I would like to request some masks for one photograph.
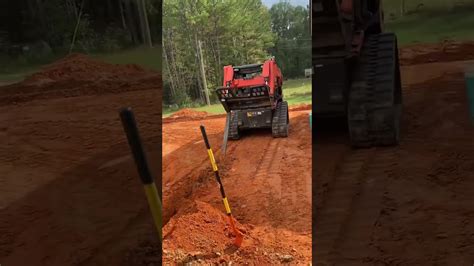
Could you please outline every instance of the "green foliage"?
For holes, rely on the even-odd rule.
[[[27,46],[44,41],[53,53],[63,55],[68,51],[74,38],[74,51],[91,53],[98,52],[114,52],[131,46],[133,37],[133,44],[141,46],[140,14],[138,10],[136,1],[104,1],[82,0],[52,0],[22,1],[8,0],[8,4],[2,4],[0,10],[0,52],[7,53],[13,48],[21,52],[15,51],[13,57],[23,56],[31,57],[22,53],[16,46]],[[152,39],[160,44],[161,38],[161,10],[162,0],[146,0],[146,9],[151,30]],[[7,11],[5,6],[12,6]]]
[[[288,2],[280,2],[280,3],[273,5],[270,10],[272,21],[272,30],[277,34],[278,38],[275,46],[272,50],[272,52],[275,56],[285,78],[296,78],[304,76],[304,68],[311,68],[311,39],[309,25],[309,13],[308,9],[300,6],[293,6]]]
[[[89,53],[95,51],[99,47],[101,38],[99,34],[91,27],[91,21],[90,17],[86,14],[84,14],[79,23],[74,46],[76,51],[86,52]],[[64,43],[68,48],[70,45],[72,40],[73,32],[69,32],[64,33],[65,39]]]
[[[201,41],[207,83],[211,98],[215,97],[212,91],[222,83],[222,69],[224,65],[232,64],[234,65],[261,62],[270,56],[267,51],[274,44],[274,35],[271,31],[270,16],[266,7],[258,0],[208,0],[204,1],[182,0],[164,1],[163,12],[163,45],[165,53],[164,57],[165,61],[164,79],[169,81],[165,86],[165,95],[169,95],[168,100],[174,103],[182,102],[179,98],[182,92],[189,96],[193,101],[198,100],[203,101],[203,95],[201,75],[199,64],[199,57],[198,42]]]
[[[65,12],[66,8],[64,1],[58,0],[53,0],[43,3],[43,13],[48,15],[43,17],[45,26],[41,28],[35,27],[34,28],[45,32],[41,32],[47,42],[54,48],[60,48],[65,47],[69,45],[72,38],[72,34],[75,26],[75,18],[72,16],[70,16]],[[89,22],[87,17],[83,19],[85,22],[81,26],[81,30],[80,32],[84,31],[84,37],[87,37],[87,30],[89,26]],[[36,22],[40,24],[40,21]]]
[[[297,77],[304,75],[304,68],[310,67],[310,39],[308,9],[301,7],[294,7],[286,3],[277,4],[270,10],[259,0],[205,0],[201,1],[187,0],[170,0],[164,2],[163,11],[163,24],[164,76],[165,83],[164,100],[169,103],[182,103],[182,91],[194,101],[204,101],[203,95],[198,44],[201,40],[206,79],[211,100],[216,100],[213,90],[222,84],[222,70],[224,65],[238,65],[262,62],[272,56],[276,56],[278,64],[282,67],[283,75],[288,78]]]
[[[114,24],[109,24],[101,38],[100,43],[100,50],[107,52],[114,52],[130,46],[132,42],[130,35],[127,31],[120,27]]]

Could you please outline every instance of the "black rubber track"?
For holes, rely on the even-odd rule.
[[[228,139],[233,140],[237,140],[241,137],[240,136],[238,125],[238,112],[231,112],[229,126],[229,132]]]
[[[385,33],[377,36],[378,40],[376,65],[372,66],[371,72],[375,78],[370,80],[370,86],[372,87],[373,103],[370,115],[370,129],[373,135],[374,146],[385,146],[398,145],[400,136],[401,96],[401,88],[400,73],[398,59],[398,53],[397,40],[395,35],[390,33]]]
[[[272,124],[272,133],[273,137],[277,138],[280,137],[288,137],[289,123],[288,103],[285,101],[283,101],[278,103],[273,115]]]
[[[400,130],[401,100],[401,89],[400,74],[398,60],[398,52],[396,36],[390,33],[384,33],[370,36],[367,40],[362,51],[354,73],[352,85],[349,92],[348,113],[348,122],[351,141],[353,147],[360,148],[375,146],[384,146],[397,145],[399,142]]]

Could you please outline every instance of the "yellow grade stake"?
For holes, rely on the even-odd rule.
[[[159,193],[157,189],[149,167],[140,137],[133,112],[130,108],[125,108],[120,111],[120,115],[123,127],[136,164],[139,175],[143,185],[149,206],[159,238],[160,244],[162,241],[162,214],[161,212],[162,206]]]
[[[218,170],[217,164],[206,133],[205,127],[202,124],[200,127],[201,131],[206,147],[213,171],[215,174],[216,179],[219,185],[220,191],[227,216],[229,217],[229,222],[233,231],[236,236],[235,243],[236,246],[240,247],[243,240],[243,234],[236,228],[229,203],[226,195],[224,189]]]

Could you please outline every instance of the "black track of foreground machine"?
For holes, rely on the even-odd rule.
[[[283,82],[281,73],[274,59],[270,59],[261,64],[256,64],[240,66],[225,66],[223,87],[218,88],[216,92],[220,101],[227,112],[227,121],[225,137],[225,143],[227,138],[234,140],[239,139],[243,130],[258,128],[271,128],[273,137],[287,137],[289,124],[288,103],[283,100],[282,85]]]
[[[357,148],[364,147],[398,145],[400,136],[400,121],[402,101],[402,93],[397,42],[396,36],[392,33],[383,33],[383,10],[380,0],[311,0],[312,51],[314,75],[313,82],[313,115],[317,117],[346,117],[352,146]]]

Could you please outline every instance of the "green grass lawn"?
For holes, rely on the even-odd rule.
[[[283,86],[283,91],[285,100],[287,100],[290,106],[300,104],[311,104],[311,79],[296,79],[294,80],[290,80],[284,81]],[[225,113],[225,111],[221,104],[211,104],[213,105],[193,108],[192,109],[198,111],[204,111],[213,114],[220,114]],[[178,110],[172,110],[165,108],[163,111],[163,117],[167,117],[171,115]]]
[[[59,57],[55,56],[51,56],[35,63],[29,62],[24,58],[13,59],[6,56],[0,56],[0,81],[3,84],[14,83],[23,80],[27,76],[33,73],[38,71],[40,69],[41,65],[46,64],[55,60]]]
[[[409,13],[417,10],[417,7],[421,4],[423,4],[419,10],[423,11],[434,10],[438,10],[449,11],[474,5],[474,0],[404,0],[405,4],[405,12]],[[400,14],[402,0],[384,0],[382,4],[385,12],[386,18],[390,18],[391,14],[398,15]]]
[[[436,43],[447,39],[452,40],[474,40],[474,14],[474,9],[468,9],[447,13],[430,13],[424,12],[405,16],[392,21],[388,21],[385,23],[386,31],[391,31],[397,34],[400,45],[416,43]]]
[[[161,45],[153,48],[137,48],[129,50],[120,51],[115,53],[103,54],[97,54],[93,56],[108,63],[117,64],[136,64],[155,71],[161,71],[162,63],[161,50],[162,52]]]
[[[446,0],[431,0],[427,1],[423,0],[405,0],[405,15],[401,17],[401,0],[385,0],[383,4],[385,16],[385,30],[394,32],[397,34],[400,45],[416,43],[436,43],[445,39],[456,40],[474,40],[474,0],[464,0],[460,1]]]
[[[27,76],[35,72],[39,69],[39,65],[38,67],[31,66],[33,67],[27,67],[18,69],[12,72],[0,73],[0,83],[4,84],[8,84],[18,82],[22,80]]]
[[[284,82],[284,87],[283,93],[285,98],[288,102],[290,106],[300,104],[311,104],[312,100],[311,79],[298,79],[294,80],[288,80]]]

